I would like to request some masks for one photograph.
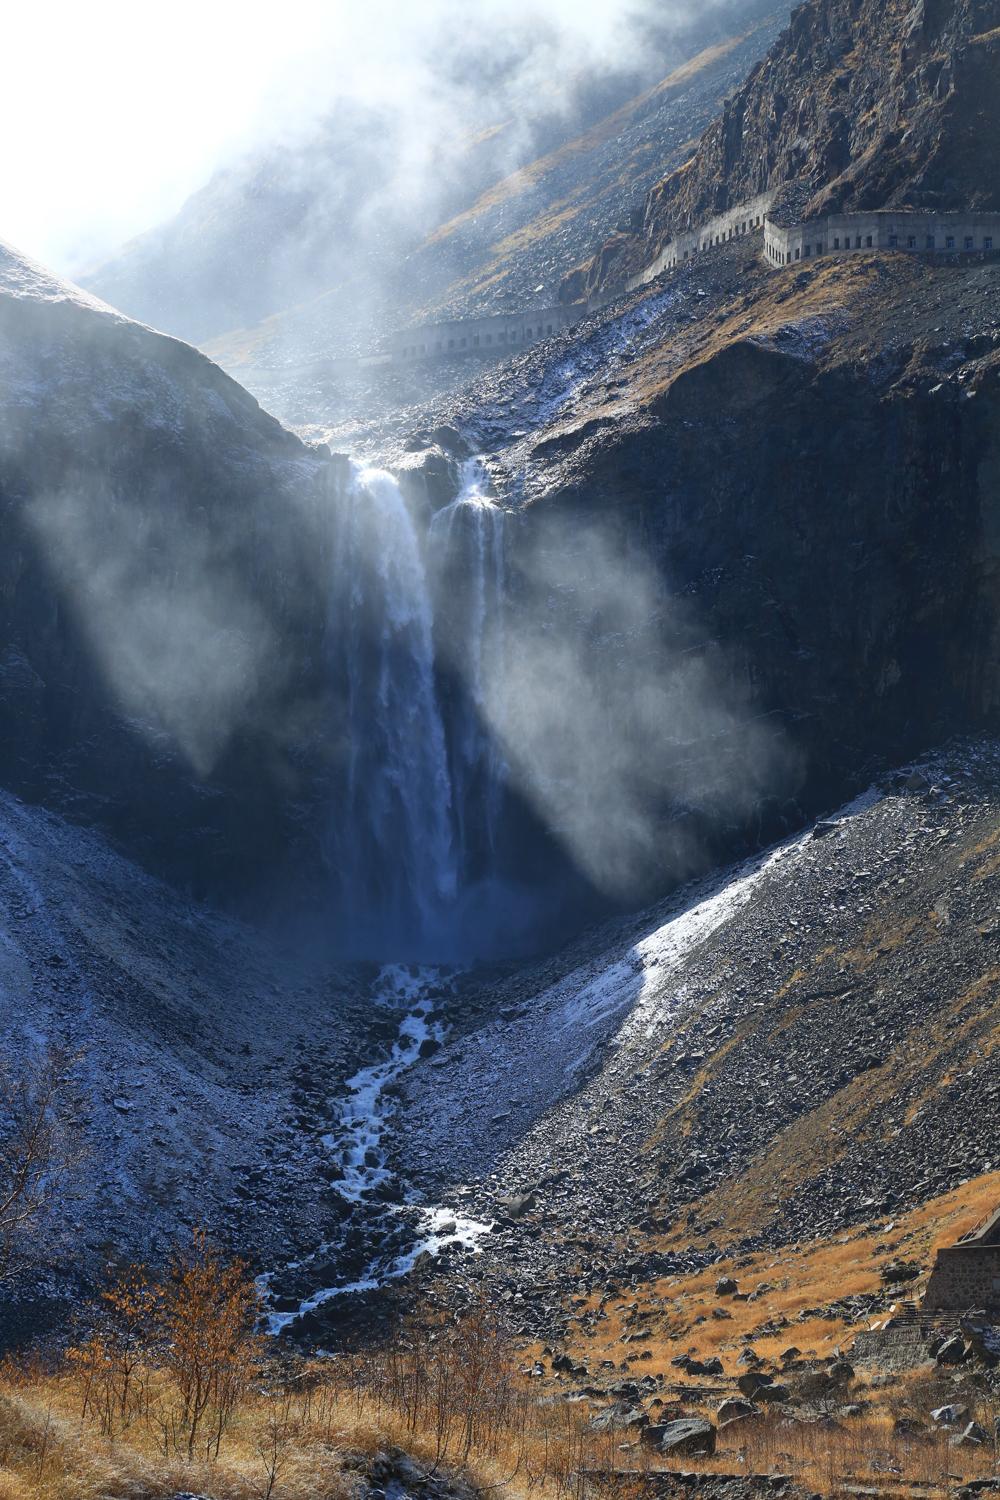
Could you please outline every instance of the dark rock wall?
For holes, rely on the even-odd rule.
[[[0,336],[5,356],[0,383],[0,781],[12,790],[104,828],[149,862],[202,892],[252,887],[263,866],[285,857],[303,832],[296,804],[310,793],[313,716],[321,703],[322,559],[328,550],[330,497],[341,476],[335,463],[306,448],[197,351],[80,303],[0,296]]]
[[[784,794],[812,813],[838,799],[880,765],[889,765],[963,728],[995,728],[1000,721],[998,621],[1000,610],[1000,360],[986,360],[968,382],[941,382],[932,372],[914,372],[879,391],[869,373],[845,360],[821,366],[778,341],[739,341],[679,376],[650,406],[648,421],[607,426],[596,440],[582,437],[579,461],[565,461],[559,487],[540,505],[580,524],[589,514],[617,527],[626,547],[654,561],[669,591],[687,609],[687,649],[720,655],[731,681],[746,688],[749,715],[766,715],[797,754],[797,774],[786,768]]]

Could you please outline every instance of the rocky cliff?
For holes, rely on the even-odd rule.
[[[498,488],[525,507],[519,540],[559,520],[567,536],[596,523],[614,535],[624,555],[656,568],[671,598],[683,601],[689,636],[684,647],[726,661],[726,681],[744,684],[752,715],[766,716],[798,754],[802,778],[784,777],[791,812],[832,802],[878,759],[898,760],[959,727],[995,727],[1000,573],[997,546],[1000,329],[994,312],[998,267],[932,267],[899,258],[862,257],[781,276],[760,267],[754,247],[735,243],[600,319],[556,350],[528,355],[504,375],[503,422],[524,434],[497,444],[490,462]],[[496,386],[486,386],[452,413],[487,440],[500,411]]]
[[[649,191],[639,231],[613,239],[566,291],[570,294],[614,284],[650,263],[672,236],[769,188],[778,193],[776,212],[796,219],[833,211],[903,206],[942,210],[970,207],[1000,209],[1000,9],[992,0],[809,0],[796,9],[787,30],[729,99],[689,160]]]

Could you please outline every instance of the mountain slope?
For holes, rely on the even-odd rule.
[[[300,721],[308,699],[300,658],[286,649],[290,638],[307,643],[316,623],[309,602],[328,526],[324,499],[332,466],[261,411],[254,399],[191,347],[144,328],[3,247],[0,253],[0,504],[5,535],[0,574],[0,775],[7,786],[105,825],[132,845],[207,885],[248,875],[248,858],[277,854],[290,832],[278,807],[290,788],[286,728]]]
[[[99,1277],[109,1256],[156,1260],[198,1223],[228,1242],[252,1249],[262,1265],[287,1254],[290,1243],[314,1246],[326,1225],[325,1182],[302,1138],[302,1078],[332,1092],[365,1050],[365,984],[356,972],[330,970],[304,953],[282,949],[251,928],[194,903],[113,851],[101,837],[0,791],[0,1050],[5,1066],[16,1070],[45,1043],[74,1058],[73,1144],[83,1150],[65,1199],[30,1249],[35,1262],[55,1268],[57,1281],[42,1279],[42,1304],[54,1291],[72,1298]],[[29,1275],[23,1286],[28,1308],[4,1308],[4,1341],[37,1328],[39,1283]]]
[[[310,377],[334,356],[371,350],[388,330],[454,311],[553,299],[568,268],[631,213],[667,163],[676,162],[777,33],[788,11],[771,0],[734,0],[666,37],[641,70],[590,79],[558,76],[516,116],[485,87],[472,115],[436,149],[430,179],[399,180],[399,166],[414,150],[404,118],[340,105],[311,138],[237,164],[205,186],[172,222],[146,235],[85,278],[87,286],[125,311],[204,344],[209,353],[288,420],[298,420]]]
[[[997,1041],[998,934],[995,913],[1000,770],[995,743],[962,744],[886,780],[809,832],[744,867],[723,873],[614,932],[591,935],[554,963],[499,987],[504,1014],[456,1038],[406,1078],[406,1129],[398,1133],[401,1168],[414,1173],[430,1148],[439,1193],[465,1183],[468,1210],[503,1220],[465,1276],[488,1269],[518,1295],[524,1325],[550,1341],[576,1322],[568,1297],[835,1234],[885,1215],[901,1215],[978,1175],[996,1171],[1000,1100]]]
[[[688,163],[662,180],[647,196],[640,230],[606,245],[601,266],[591,266],[591,279],[610,286],[650,263],[673,234],[768,189],[778,191],[777,213],[799,218],[835,211],[900,206],[934,209],[1000,209],[1000,10],[995,0],[876,0],[809,0],[795,10],[789,27],[725,105]]]

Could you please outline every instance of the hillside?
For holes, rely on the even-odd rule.
[[[712,1266],[797,1266],[788,1249],[803,1246],[802,1267],[826,1244],[884,1220],[932,1226],[934,1214],[910,1217],[948,1192],[961,1207],[960,1186],[998,1170],[996,846],[1000,830],[1000,765],[995,744],[969,743],[884,779],[854,803],[750,864],[722,873],[620,929],[578,944],[558,963],[498,987],[503,1015],[458,1036],[408,1075],[399,1167],[427,1182],[419,1152],[431,1150],[436,1193],[463,1190],[467,1211],[501,1220],[462,1277],[488,1276],[517,1295],[518,1317],[531,1336],[590,1355],[590,1340],[608,1341],[587,1299],[671,1276],[663,1312],[675,1321],[686,1277]],[[703,1356],[720,1351],[731,1374],[741,1326],[711,1324],[700,1332],[689,1330]],[[841,1291],[804,1269],[797,1283],[819,1302],[835,1302]],[[766,1301],[744,1320],[754,1339],[773,1338]],[[836,1343],[851,1314],[839,1308],[823,1338]],[[795,1341],[820,1337],[804,1314]]]
[[[243,884],[253,861],[287,850],[292,828],[277,807],[276,787],[290,788],[291,767],[275,723],[294,721],[305,701],[304,675],[282,643],[309,634],[307,582],[316,565],[331,464],[264,413],[253,398],[196,350],[134,322],[4,246],[0,251],[0,501],[5,526],[0,578],[0,772],[8,789],[42,800],[109,830],[142,856],[206,889]],[[254,821],[243,816],[247,798],[257,811]]]
[[[670,30],[640,71],[552,81],[552,98],[543,90],[522,117],[512,117],[484,86],[480,112],[441,145],[429,181],[398,182],[396,159],[412,149],[405,120],[342,106],[307,140],[236,164],[207,184],[170,223],[150,232],[83,279],[87,287],[131,315],[202,344],[210,354],[286,420],[299,422],[310,377],[333,357],[372,349],[388,330],[458,310],[553,300],[562,277],[588,250],[629,217],[667,165],[680,161],[731,90],[775,37],[788,12],[770,0],[734,0],[678,30]]]
[[[653,261],[671,235],[768,189],[778,192],[776,213],[797,219],[830,212],[900,206],[941,210],[1000,207],[1000,172],[997,74],[1000,67],[1000,13],[994,0],[948,0],[910,5],[894,0],[864,0],[860,6],[835,0],[810,0],[796,9],[788,28],[725,104],[720,116],[705,133],[692,157],[649,191],[637,231],[609,241],[588,271],[591,284],[613,285]]]

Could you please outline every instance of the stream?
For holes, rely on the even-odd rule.
[[[397,1204],[372,1199],[374,1194],[393,1180],[387,1144],[395,1107],[390,1087],[419,1060],[426,1043],[440,1044],[447,1032],[443,1022],[435,1017],[440,995],[454,983],[438,969],[386,964],[379,972],[372,990],[372,1006],[402,1015],[389,1055],[360,1070],[345,1082],[346,1096],[338,1103],[334,1125],[322,1139],[323,1148],[342,1175],[330,1185],[352,1206],[351,1229],[361,1228],[369,1248],[362,1275],[318,1286],[290,1309],[267,1311],[265,1320],[270,1334],[281,1333],[331,1300],[352,1294],[369,1292],[406,1275],[423,1255],[436,1257],[452,1245],[475,1251],[482,1236],[491,1232],[492,1224],[475,1220],[445,1206],[421,1204],[412,1196]],[[284,1272],[294,1272],[299,1283],[312,1266],[337,1271],[338,1245],[328,1240],[308,1257],[257,1279],[266,1303],[273,1300],[272,1281]]]

